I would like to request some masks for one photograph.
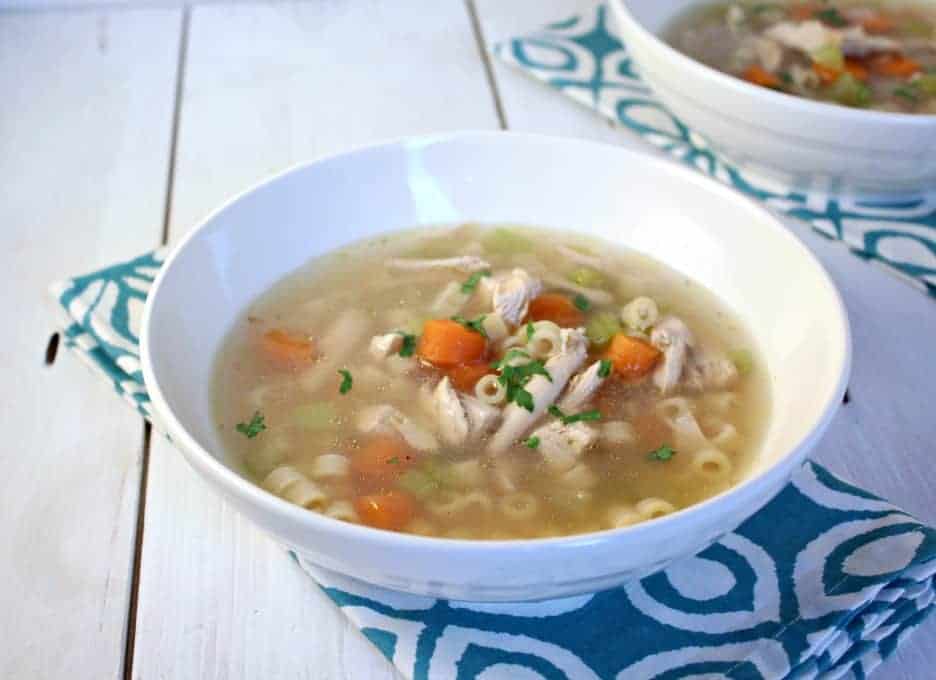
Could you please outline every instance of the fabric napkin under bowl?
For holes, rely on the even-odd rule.
[[[406,677],[416,680],[643,679],[708,678],[864,678],[902,643],[933,607],[936,569],[936,533],[890,504],[835,477],[822,467],[809,462],[797,472],[790,484],[761,511],[711,547],[656,574],[616,589],[564,599],[532,603],[489,604],[449,602],[380,589],[294,558],[343,612]],[[64,343],[143,416],[151,419],[150,404],[141,373],[138,346],[140,319],[146,295],[165,257],[162,250],[51,285],[60,315]]]

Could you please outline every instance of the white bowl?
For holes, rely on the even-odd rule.
[[[146,304],[141,340],[144,372],[156,417],[197,472],[232,504],[276,539],[314,564],[392,589],[461,600],[514,601],[559,597],[613,586],[695,552],[741,523],[781,489],[821,436],[842,398],[850,360],[849,328],[839,295],[817,260],[770,213],[738,193],[677,164],[590,142],[503,133],[465,133],[400,141],[352,152],[297,167],[239,196],[211,216],[176,247],[157,279]],[[210,389],[214,356],[229,329],[251,300],[309,259],[355,240],[401,228],[466,221],[511,222],[574,230],[620,243],[659,258],[714,291],[747,322],[761,348],[770,373],[774,411],[762,455],[750,479],[730,491],[674,515],[626,529],[556,539],[478,542],[403,535],[340,522],[293,506],[255,486],[228,467],[212,418]]]
[[[749,171],[798,188],[815,188],[870,198],[911,194],[930,189],[936,184],[936,117],[862,110],[818,102],[758,87],[699,63],[674,49],[657,36],[687,7],[700,4],[700,0],[611,0],[621,35],[642,75],[668,109],[691,128],[707,137],[714,149]]]

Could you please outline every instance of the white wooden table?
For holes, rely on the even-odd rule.
[[[2,0],[0,11],[0,270],[0,302],[7,311],[0,342],[0,429],[4,441],[0,482],[0,678],[318,678],[330,680],[398,677],[393,669],[281,551],[203,485],[166,441],[150,439],[141,421],[79,363],[63,353],[44,366],[53,317],[44,298],[46,283],[63,274],[84,272],[179,238],[224,198],[298,161],[396,136],[469,128],[522,130],[599,139],[623,146],[642,147],[638,139],[484,55],[490,43],[574,12],[589,0],[314,1],[291,4],[204,3],[191,5],[67,0]],[[926,522],[936,523],[936,361],[936,302],[799,225],[792,226],[830,269],[846,300],[855,332],[855,364],[850,403],[841,410],[817,457],[824,465],[907,508]],[[933,678],[934,616],[875,677],[901,679]]]

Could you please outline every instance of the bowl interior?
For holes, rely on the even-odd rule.
[[[626,7],[632,17],[645,28],[654,34],[658,35],[667,28],[670,22],[684,11],[695,5],[704,4],[704,0],[655,0],[651,2],[628,0],[620,0]]]
[[[509,222],[579,231],[647,253],[705,285],[730,305],[749,326],[768,365],[774,412],[755,473],[773,465],[811,434],[819,421],[828,417],[842,389],[848,361],[848,330],[841,303],[826,274],[805,248],[769,213],[737,193],[678,165],[606,145],[522,135],[474,133],[396,143],[346,154],[295,169],[247,193],[220,210],[190,236],[165,267],[152,296],[143,341],[151,366],[151,392],[164,398],[177,422],[212,456],[224,460],[211,412],[211,380],[215,355],[228,329],[248,303],[286,274],[316,256],[348,242],[391,230],[464,221]]]

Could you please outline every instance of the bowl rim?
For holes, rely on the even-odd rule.
[[[613,12],[619,21],[626,21],[631,29],[650,42],[668,58],[684,69],[689,69],[696,78],[704,78],[741,96],[748,95],[766,98],[763,105],[790,109],[797,109],[797,113],[818,116],[833,122],[898,125],[908,128],[933,128],[936,121],[936,114],[893,112],[854,108],[806,98],[757,86],[702,63],[678,50],[642,24],[630,10],[630,3],[635,0],[610,0]],[[693,0],[680,9],[686,10],[690,4],[701,4]],[[822,135],[813,135],[808,137],[818,139]]]
[[[751,496],[784,466],[804,457],[823,436],[841,404],[851,371],[852,357],[852,336],[846,308],[839,292],[828,272],[811,250],[771,212],[748,196],[689,167],[648,153],[591,140],[551,135],[494,130],[464,130],[442,133],[401,137],[358,146],[293,164],[254,183],[233,195],[199,221],[190,231],[171,247],[148,293],[141,319],[140,358],[144,379],[155,420],[164,425],[173,445],[199,473],[211,477],[220,486],[224,496],[238,497],[270,514],[312,533],[340,534],[349,539],[361,539],[383,547],[442,548],[463,554],[480,554],[491,550],[523,552],[534,547],[564,549],[606,541],[622,535],[637,536],[669,526],[688,522],[708,509],[729,504],[732,498]],[[353,155],[364,155],[396,148],[442,145],[466,141],[481,145],[523,143],[585,146],[630,156],[634,162],[656,166],[660,172],[676,173],[684,181],[701,185],[707,190],[721,194],[724,199],[743,203],[767,217],[765,228],[788,240],[817,272],[834,302],[834,322],[840,341],[840,363],[836,384],[804,436],[772,464],[740,483],[702,501],[662,517],[641,522],[635,525],[565,536],[521,539],[466,539],[426,536],[383,530],[339,520],[297,506],[269,492],[240,474],[205,449],[180,422],[166,400],[154,369],[150,350],[153,310],[159,299],[159,293],[175,262],[191,242],[212,226],[216,218],[247,196],[270,185],[291,174]]]

